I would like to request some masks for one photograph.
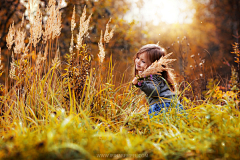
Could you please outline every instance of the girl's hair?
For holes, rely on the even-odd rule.
[[[134,58],[134,62],[135,64],[135,60],[140,54],[145,53],[147,54],[147,56],[151,63],[155,62],[155,61],[160,59],[161,57],[166,55],[166,50],[163,48],[155,44],[147,44],[140,48],[140,50],[135,54]],[[162,74],[162,76],[167,82],[170,87],[170,89],[174,92],[176,90],[175,86],[175,82],[173,73],[170,71],[164,71],[160,74]],[[137,75],[136,66],[135,68],[135,76]]]

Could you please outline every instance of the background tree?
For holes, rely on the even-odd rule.
[[[215,63],[217,67],[217,72],[221,76],[227,75],[230,76],[231,68],[229,64],[234,64],[234,55],[230,54],[233,50],[232,45],[234,42],[238,42],[238,32],[240,25],[240,14],[239,10],[240,6],[240,1],[236,0],[229,1],[227,0],[218,1],[214,0],[207,1],[193,1],[196,11],[193,24],[198,24],[202,23],[205,28],[204,30],[208,35],[209,41],[207,45],[208,50],[213,57],[218,57]],[[212,26],[209,31],[209,26]]]

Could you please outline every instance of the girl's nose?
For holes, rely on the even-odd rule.
[[[139,63],[141,61],[138,59],[136,59],[136,63]]]

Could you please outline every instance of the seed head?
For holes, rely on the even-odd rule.
[[[168,59],[169,56],[173,54],[171,53],[168,54],[162,57],[157,61],[156,61],[149,66],[146,70],[144,70],[140,76],[142,77],[156,74],[161,75],[162,72],[165,71],[169,71],[170,74],[173,69],[168,67],[169,64],[176,60],[177,59]]]
[[[56,68],[60,65],[60,57],[59,59],[60,52],[58,47],[57,53],[56,51],[55,57],[52,61],[52,66]]]
[[[75,7],[74,5],[73,12],[71,22],[71,31],[72,33],[75,27],[76,27],[75,18]]]
[[[80,21],[79,32],[77,36],[77,43],[76,47],[79,51],[82,45],[82,42],[84,34],[87,34],[88,29],[90,20],[92,15],[93,14],[89,15],[89,16],[87,20],[85,22],[86,16],[86,7],[85,5],[81,18],[80,16]]]
[[[101,63],[102,63],[105,57],[105,53],[104,48],[102,43],[103,35],[102,37],[102,32],[101,30],[100,42],[98,44],[99,49],[99,53],[98,56]]]
[[[19,54],[21,53],[22,49],[25,49],[25,44],[24,39],[25,41],[26,32],[24,31],[20,31],[20,28],[16,33],[15,42],[14,53]]]
[[[107,43],[109,43],[110,39],[113,37],[114,31],[116,26],[114,26],[112,30],[109,32],[108,33],[109,28],[109,24],[111,20],[111,17],[110,19],[106,25],[106,28],[104,36],[104,41]]]
[[[14,21],[11,26],[10,24],[8,35],[7,33],[7,35],[6,40],[8,49],[10,50],[14,42],[13,37],[14,39],[15,34]]]
[[[43,30],[42,32],[42,14],[39,8],[39,7],[38,5],[36,15],[33,19],[33,23],[31,29],[31,33],[32,41],[34,45],[35,48],[37,44],[40,40],[42,35]]]

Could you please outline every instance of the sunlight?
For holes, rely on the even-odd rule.
[[[166,1],[158,0],[150,0],[153,2],[149,3],[145,3],[148,5],[145,7],[148,7],[147,10],[151,10],[148,8],[153,8],[149,14],[153,14],[149,17],[153,17],[152,20],[161,18],[161,21],[168,23],[186,23],[186,19],[187,20],[189,24],[189,18],[188,21],[184,15],[183,9],[184,11],[187,7],[187,6],[186,2],[177,0],[170,0]]]
[[[193,14],[192,13],[189,9],[190,2],[189,2],[185,0],[166,0],[168,1],[162,0],[143,0],[142,6],[139,2],[139,0],[133,0],[133,7],[130,12],[131,12],[130,15],[135,19],[146,21],[146,22],[153,21],[153,24],[157,25],[158,23],[163,22],[170,24],[177,23],[191,23],[192,21]],[[140,5],[140,10],[139,8]]]

